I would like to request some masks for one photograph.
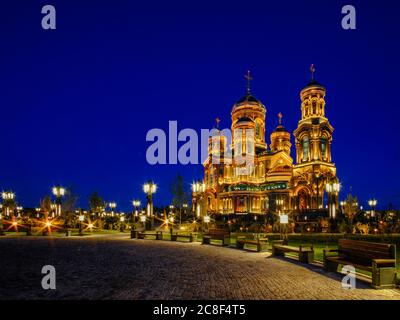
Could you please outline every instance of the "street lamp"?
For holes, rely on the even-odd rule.
[[[109,206],[111,210],[111,215],[114,216],[114,210],[116,209],[117,205],[117,203],[115,202],[111,202],[110,201]]]
[[[14,201],[15,195],[13,192],[9,191],[4,191],[6,192],[2,192],[2,198],[4,201],[3,207],[5,207],[5,208],[4,212],[6,216],[10,216],[11,209],[10,208],[14,206]]]
[[[140,220],[143,224],[143,228],[145,228],[146,218],[147,220],[146,215],[141,215]]]
[[[139,200],[133,200],[132,203],[133,206],[135,211],[134,210],[133,220],[134,224],[136,221],[137,216],[138,218],[138,208],[140,207],[141,203]]]
[[[79,220],[79,235],[82,236],[83,234],[83,222],[85,218],[86,217],[82,214],[80,214],[78,218]]]
[[[370,199],[368,202],[368,203],[371,208],[371,216],[374,217],[375,215],[375,209],[377,204],[377,200],[375,199]]]
[[[203,182],[198,181],[192,183],[192,189],[194,202],[193,200],[193,213],[197,215],[195,216],[199,219],[202,215],[203,208],[202,208],[204,204],[202,203],[203,201],[204,195],[206,188],[206,184]]]
[[[186,213],[188,206],[187,202],[186,204],[185,202],[183,205],[182,203],[182,207],[184,210],[184,215],[186,218]],[[180,213],[180,226],[182,222],[182,219],[181,214],[182,216],[181,210]]]
[[[150,227],[152,230],[154,222],[153,205],[153,200],[152,198],[154,193],[156,193],[157,189],[157,185],[153,182],[151,181],[149,181],[143,185],[143,190],[146,195],[147,201],[146,210],[147,208],[147,216],[149,216],[151,220],[151,224]]]
[[[56,186],[52,188],[52,192],[55,197],[56,197],[56,209],[55,207],[56,213],[55,211],[56,216],[61,216],[61,210],[62,198],[65,194],[66,189],[60,186]]]
[[[121,214],[120,221],[120,231],[122,232],[124,231],[124,227],[125,217],[122,215]]]
[[[336,218],[336,206],[339,190],[340,192],[340,184],[338,181],[334,180],[334,181],[327,182],[325,188],[328,195],[328,209],[330,218]]]

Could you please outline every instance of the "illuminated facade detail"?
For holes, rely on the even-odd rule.
[[[231,114],[232,143],[228,147],[228,152],[232,152],[233,157],[224,157],[223,151],[228,142],[225,135],[217,128],[209,141],[208,157],[204,163],[204,180],[193,184],[193,208],[199,217],[208,214],[264,214],[268,212],[302,211],[324,209],[324,194],[328,183],[338,183],[336,176],[336,168],[331,159],[331,146],[333,129],[325,115],[325,97],[326,89],[312,78],[308,85],[301,92],[301,119],[293,133],[295,142],[296,160],[295,165],[291,156],[291,135],[282,124],[282,114],[278,113],[278,125],[270,135],[270,144],[265,140],[267,108],[251,94],[250,85],[251,76],[247,74],[248,85],[245,96],[234,104]],[[337,196],[330,195],[329,199],[333,208],[337,208]],[[220,161],[213,160],[217,153]],[[215,149],[215,141],[220,145]]]

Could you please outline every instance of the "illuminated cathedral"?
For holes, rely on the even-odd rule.
[[[314,79],[315,67],[311,66],[311,80],[300,92],[299,122],[292,134],[283,125],[281,112],[278,116],[278,125],[271,133],[268,145],[266,138],[266,118],[267,110],[264,104],[252,95],[250,84],[251,77],[249,71],[246,77],[248,83],[245,95],[234,104],[231,113],[232,122],[231,127],[232,137],[229,143],[223,134],[210,137],[208,157],[204,163],[204,179],[193,184],[193,209],[199,217],[208,214],[218,215],[231,214],[235,215],[277,213],[320,211],[328,209],[330,217],[334,218],[337,212],[339,187],[335,165],[332,161],[331,148],[333,129],[325,113],[325,100],[326,88]],[[219,161],[212,161],[216,151],[212,142],[217,137],[220,142],[218,153]],[[227,147],[233,157],[223,157]],[[293,145],[295,153],[294,160],[291,150]],[[251,163],[242,160],[252,159]],[[240,155],[242,161],[237,161]]]

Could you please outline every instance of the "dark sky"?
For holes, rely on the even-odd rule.
[[[192,180],[202,176],[201,165],[148,165],[145,156],[149,144],[145,140],[147,131],[153,128],[168,129],[168,120],[177,120],[180,128],[211,128],[217,115],[222,119],[221,126],[230,127],[230,113],[233,103],[244,94],[245,86],[243,75],[250,68],[254,75],[253,92],[267,107],[267,138],[277,122],[276,113],[283,112],[285,125],[291,132],[295,129],[300,116],[299,92],[309,79],[309,65],[315,63],[316,79],[327,87],[326,114],[335,129],[332,148],[333,157],[343,189],[342,198],[351,188],[364,204],[371,197],[377,197],[381,208],[391,202],[400,207],[399,79],[400,69],[399,1],[335,1],[331,0],[229,1],[47,1],[3,1],[0,7],[0,91],[1,125],[0,188],[15,191],[19,202],[25,206],[37,206],[39,200],[56,184],[72,188],[80,197],[80,206],[86,206],[88,194],[97,190],[106,200],[115,200],[124,211],[130,209],[130,200],[137,197],[143,198],[142,183],[148,179],[154,179],[160,187],[155,199],[156,204],[170,204],[170,182],[178,171],[184,176],[188,190]],[[41,7],[46,4],[54,4],[57,10],[57,30],[50,31],[41,29]],[[341,25],[341,7],[352,3],[357,9],[357,30],[342,30]]]

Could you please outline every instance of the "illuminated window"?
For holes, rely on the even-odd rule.
[[[302,143],[303,153],[303,161],[308,161],[309,155],[309,140],[308,136],[305,136],[303,139]]]
[[[321,152],[322,158],[325,158],[326,156],[326,138],[321,138]]]

